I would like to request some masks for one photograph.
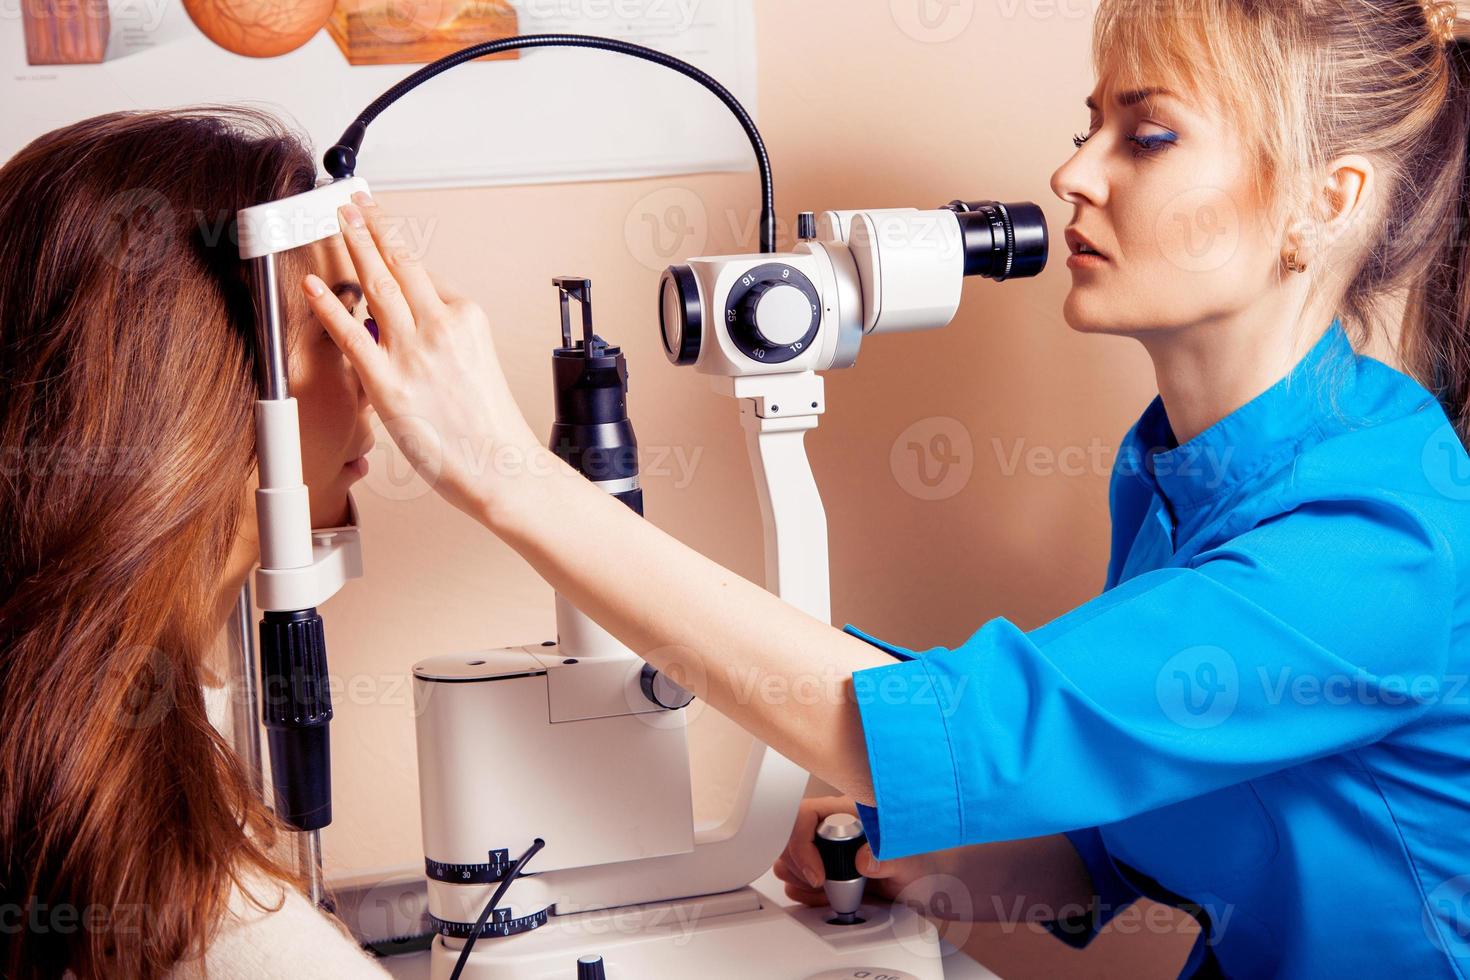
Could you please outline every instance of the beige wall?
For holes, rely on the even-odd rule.
[[[1052,195],[1047,182],[1087,118],[1081,103],[1093,82],[1088,56],[1091,5],[1030,0],[978,5],[970,0],[757,0],[760,90],[757,117],[772,154],[784,241],[798,209],[939,205],[955,197],[1037,201],[1048,214],[1054,257],[1040,278],[1010,283],[969,281],[957,321],[943,331],[869,339],[855,368],[828,376],[829,410],[808,445],[830,519],[834,623],[850,622],[906,646],[956,645],[994,615],[1031,629],[1097,593],[1103,581],[1108,542],[1107,473],[1117,441],[1155,391],[1149,361],[1131,341],[1073,335],[1059,314],[1069,282],[1060,235],[1072,209]],[[600,333],[626,348],[631,374],[630,406],[647,468],[663,453],[667,465],[644,473],[648,519],[744,576],[761,578],[760,526],[735,405],[713,394],[700,376],[668,365],[656,336],[655,288],[661,266],[695,255],[752,250],[756,178],[746,172],[593,184],[381,194],[426,246],[426,260],[486,306],[517,398],[538,432],[550,426],[549,349],[557,334],[553,275],[591,276]],[[337,872],[420,861],[409,666],[426,655],[540,641],[554,636],[552,593],[511,550],[410,480],[383,436],[359,491],[367,574],[326,606],[338,692],[334,742],[336,821],[325,834],[327,862]],[[1173,976],[1187,942],[1173,916],[1150,925],[1140,916],[1079,955],[1031,929],[973,929],[966,947],[1005,976]],[[695,724],[697,816],[717,815],[729,805],[731,763],[743,755],[744,735],[708,711]],[[927,445],[944,432],[960,457],[956,494],[925,500],[908,443]],[[922,2],[941,18],[925,26],[913,13]],[[694,461],[691,481],[676,463]]]

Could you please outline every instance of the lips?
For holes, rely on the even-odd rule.
[[[376,443],[375,438],[370,438],[349,463],[365,456],[373,449]]]
[[[1094,254],[1101,258],[1108,258],[1097,247],[1093,242],[1074,228],[1068,227],[1063,234],[1072,254],[1082,253],[1087,254]]]

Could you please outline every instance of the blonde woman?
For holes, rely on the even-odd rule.
[[[1078,944],[1140,894],[1187,908],[1203,925],[1185,976],[1464,976],[1470,865],[1470,634],[1470,455],[1466,168],[1470,57],[1450,33],[1454,11],[1409,0],[1170,0],[1137,4],[1105,0],[1097,18],[1090,124],[1051,186],[1073,208],[1065,320],[1075,330],[1134,338],[1153,358],[1159,391],[1124,438],[1110,486],[1113,550],[1103,594],[1031,632],[995,617],[957,648],[919,652],[816,621],[677,542],[571,472],[531,432],[504,384],[486,315],[388,243],[382,212],[366,197],[343,209],[345,239],[382,336],[375,345],[320,277],[306,276],[302,292],[349,359],[395,440],[443,496],[516,548],[553,587],[659,669],[683,662],[710,704],[848,797],[807,803],[777,869],[793,894],[816,902],[811,827],[830,808],[858,806],[872,848],[866,866],[887,893],[945,872],[966,882],[975,909],[1045,909],[1059,939]],[[832,697],[811,706],[743,699],[737,677],[849,677]],[[1236,215],[1229,247],[1198,255],[1186,231],[1159,219],[1182,199]],[[1396,367],[1354,349],[1402,320]],[[496,447],[494,472],[476,467],[487,442]]]

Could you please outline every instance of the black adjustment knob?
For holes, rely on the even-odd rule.
[[[660,671],[648,664],[644,664],[641,669],[640,678],[640,687],[645,697],[651,702],[664,709],[675,710],[685,707],[693,701],[695,695],[670,679]]]
[[[856,867],[856,854],[867,841],[860,820],[853,814],[834,814],[826,818],[819,827],[814,842],[823,861],[825,877],[832,881],[848,881],[862,877]]]
[[[815,240],[816,236],[815,214],[806,210],[798,215],[797,230],[797,239],[803,241]]]
[[[867,840],[859,819],[853,814],[834,814],[827,817],[818,827],[814,841],[822,860],[826,879],[822,885],[836,917],[830,921],[834,924],[853,925],[863,921],[857,914],[861,904],[866,881],[856,868],[856,856]]]
[[[580,957],[577,964],[577,980],[606,980],[606,974],[603,959],[600,955],[593,954]]]

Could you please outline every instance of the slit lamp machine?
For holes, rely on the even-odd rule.
[[[714,824],[694,824],[684,709],[693,697],[558,595],[555,642],[431,657],[413,666],[431,976],[480,980],[703,978],[707,980],[938,980],[944,975],[935,928],[907,905],[866,902],[853,857],[865,839],[852,815],[830,817],[817,831],[831,909],[775,905],[751,887],[785,847],[809,774],[758,741],[749,748],[730,815]],[[504,38],[469,47],[416,71],[371,104],[324,156],[328,178],[309,192],[247,208],[236,216],[240,255],[251,271],[257,323],[260,562],[253,597],[263,612],[255,650],[249,587],[241,594],[234,680],[242,756],[261,786],[260,728],[269,746],[273,809],[300,834],[299,859],[316,903],[331,908],[322,879],[319,831],[332,820],[326,639],[317,607],[363,570],[355,505],[349,526],[313,530],[303,477],[297,404],[289,392],[278,255],[339,233],[336,209],[368,184],[354,172],[369,123],[401,97],[443,71],[503,49],[557,46],[601,49],[666,66],[702,84],[730,109],[751,139],[762,185],[759,252],[694,258],[663,272],[655,309],[668,360],[703,374],[739,407],[763,523],[766,588],[821,621],[830,621],[827,529],[823,507],[803,444],[826,409],[822,372],[852,366],[866,336],[945,327],[957,312],[965,277],[1008,279],[1038,275],[1047,259],[1047,226],[1036,204],[957,200],[940,208],[802,212],[793,251],[777,253],[770,162],[754,122],[733,95],[702,70],[656,50],[606,38],[547,33]],[[590,280],[557,278],[561,336],[551,355],[556,413],[549,446],[575,469],[642,515],[635,433],[627,413],[628,367],[622,349],[595,333]]]

